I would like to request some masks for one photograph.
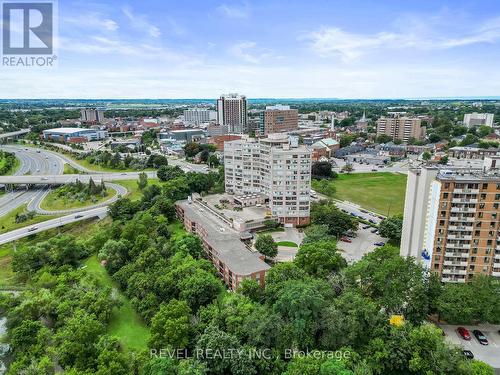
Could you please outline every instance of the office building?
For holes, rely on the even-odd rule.
[[[216,115],[215,111],[212,111],[208,109],[202,108],[190,108],[192,109],[187,109],[183,111],[184,121],[187,123],[194,124],[198,125],[202,123],[208,122],[216,119]]]
[[[281,223],[295,226],[309,224],[310,218],[311,150],[305,146],[298,146],[298,138],[279,133],[258,140],[249,137],[224,143],[225,181],[226,193],[240,195],[260,193],[266,195],[271,215],[278,217]]]
[[[57,128],[45,130],[42,133],[43,140],[63,143],[77,143],[100,140],[106,139],[108,135],[108,131],[82,128]]]
[[[274,106],[267,106],[265,110],[260,115],[260,135],[265,135],[275,133],[290,132],[298,129],[298,110],[292,109],[288,106],[282,105],[276,105]]]
[[[105,119],[104,115],[104,111],[93,108],[83,108],[85,109],[81,109],[81,116],[80,118],[81,122],[86,123],[93,123],[91,124],[103,123]]]
[[[469,128],[472,127],[479,126],[483,125],[491,127],[493,126],[494,116],[494,114],[488,113],[469,113],[471,114],[466,114],[465,113],[463,122],[465,126]]]
[[[500,197],[500,172],[498,168],[500,157],[485,157],[484,169],[474,170],[440,170],[435,167],[426,167],[410,169],[408,177],[401,248],[401,255],[414,257],[439,276],[443,282],[465,282],[478,274],[500,277],[500,237],[499,233]]]
[[[422,125],[422,120],[418,118],[396,116],[392,117],[382,117],[377,120],[377,136],[383,135],[388,135],[394,140],[400,140],[404,142],[408,142],[411,139],[421,140],[425,138],[426,130]]]
[[[222,95],[217,101],[217,123],[222,126],[228,126],[229,130],[229,133],[239,134],[243,134],[247,132],[247,100],[245,96],[233,93],[233,94]]]

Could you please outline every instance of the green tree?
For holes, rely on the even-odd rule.
[[[312,276],[319,277],[325,277],[333,272],[337,271],[346,266],[346,262],[342,256],[338,253],[335,241],[327,241],[323,240],[323,241],[314,242],[303,245],[301,245],[295,259],[295,262],[299,267]]]
[[[329,234],[339,237],[349,230],[357,230],[358,222],[349,215],[344,213],[338,209],[333,201],[329,201],[325,202],[316,202],[311,205],[311,219],[313,224],[326,225],[329,229]]]
[[[162,165],[164,166],[160,166],[157,172],[157,176],[161,181],[165,181],[172,180],[185,174],[184,173],[183,171],[180,167],[176,166],[170,166]]]
[[[258,251],[267,258],[275,258],[278,253],[278,246],[270,234],[269,234],[258,235],[255,245],[256,250]]]
[[[166,304],[162,304],[159,310],[154,316],[151,321],[151,336],[149,340],[149,347],[158,349],[165,348],[182,349],[186,348],[189,342],[189,337],[191,328],[189,318],[190,318],[191,310],[186,302],[173,299]]]
[[[422,155],[422,160],[427,161],[428,161],[432,158],[432,154],[428,151],[425,151]]]
[[[401,215],[397,215],[392,217],[384,219],[379,225],[379,231],[381,236],[391,239],[396,245],[399,245],[401,238],[402,233],[403,219]]]
[[[146,173],[145,172],[141,172],[140,174],[139,172],[139,177],[137,182],[138,186],[139,189],[142,190],[147,186],[148,182],[148,178]]]

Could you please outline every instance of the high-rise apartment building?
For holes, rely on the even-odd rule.
[[[443,282],[465,282],[477,274],[482,274],[500,277],[500,169],[500,156],[486,157],[483,170],[440,170],[434,167],[424,167],[410,170],[408,177],[401,248],[401,255],[414,257],[425,264],[431,271],[437,273]]]
[[[271,134],[266,138],[259,139],[247,138],[224,143],[225,181],[226,192],[230,194],[245,195],[259,193],[265,195],[272,215],[278,217],[283,224],[302,225],[310,223],[310,195],[311,173],[311,150],[304,146],[298,146],[298,139],[282,134]]]
[[[382,117],[377,120],[377,137],[384,134],[390,136],[394,140],[399,140],[407,142],[412,138],[419,140],[423,139],[426,134],[426,128],[422,126],[421,119],[417,118],[395,116],[393,117]]]
[[[494,116],[494,114],[488,113],[469,113],[471,114],[466,114],[465,113],[463,122],[465,126],[470,128],[471,127],[485,125],[491,127],[493,126]]]
[[[277,105],[273,106],[267,106],[265,111],[260,114],[260,134],[265,135],[273,133],[279,133],[292,131],[298,129],[298,110],[292,109],[288,106],[282,105]]]
[[[247,100],[245,96],[233,93],[233,94],[222,95],[217,101],[217,123],[222,126],[228,126],[230,133],[239,134],[243,134],[247,132]]]
[[[188,123],[197,124],[197,125],[205,122],[209,122],[211,120],[215,120],[216,116],[215,112],[205,108],[190,108],[192,109],[187,109],[183,111],[184,121]]]
[[[104,115],[104,111],[92,108],[83,108],[85,109],[81,109],[81,116],[80,120],[85,123],[103,123],[105,119]]]

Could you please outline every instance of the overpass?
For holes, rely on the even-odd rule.
[[[92,178],[96,183],[100,183],[101,181],[108,182],[134,179],[138,179],[141,172],[124,172],[122,173],[110,173],[88,174],[78,174],[56,175],[34,175],[12,176],[0,176],[0,184],[9,185],[61,185],[69,183],[73,183],[78,180],[86,184]],[[150,172],[145,172],[149,178],[156,178],[156,172]]]
[[[0,235],[0,245],[14,241],[24,237],[51,229],[63,226],[72,223],[93,218],[104,218],[107,214],[108,207],[100,207],[97,208],[72,214],[49,220],[5,233]]]
[[[22,130],[11,132],[0,134],[0,141],[8,140],[11,138],[16,138],[20,136],[24,135],[30,132],[30,129],[24,129]]]

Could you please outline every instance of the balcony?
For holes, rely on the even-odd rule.
[[[442,272],[443,274],[450,275],[465,275],[467,274],[467,270],[460,270],[444,268]]]
[[[450,221],[467,222],[474,222],[474,217],[464,217],[454,216],[450,216]]]
[[[471,240],[473,236],[469,235],[454,234],[450,234],[446,237],[449,239],[466,240]]]
[[[446,248],[457,249],[470,249],[470,244],[446,244]]]
[[[473,229],[473,227],[471,226],[454,226],[452,225],[447,228],[451,231],[472,231]]]
[[[491,275],[495,277],[500,277],[500,271],[495,271],[497,272],[493,271]]]
[[[446,253],[445,251],[445,256],[448,257],[452,257],[467,258],[469,257],[469,253],[467,252],[451,252],[447,251]]]
[[[461,267],[465,267],[469,264],[468,263],[467,261],[455,261],[445,260],[443,263],[444,266],[450,266]]]
[[[440,279],[444,282],[450,282],[461,283],[465,283],[465,278],[461,278],[447,277],[444,276]]]
[[[478,201],[477,199],[461,198],[453,198],[452,201],[452,203],[478,203]]]
[[[455,189],[454,192],[456,194],[479,194],[479,189]]]
[[[465,207],[452,207],[451,210],[451,212],[458,213],[473,213],[475,212],[475,208]]]

